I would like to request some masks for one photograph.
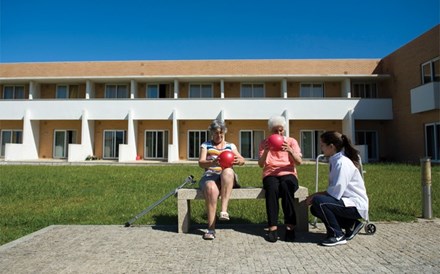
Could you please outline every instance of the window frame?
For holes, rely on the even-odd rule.
[[[57,84],[55,94],[55,98],[58,99],[66,99],[79,98],[79,85],[71,84]],[[66,97],[59,97],[58,91],[59,87],[66,87]],[[75,87],[76,87],[76,94],[73,94],[75,93],[71,90]]]
[[[149,129],[144,131],[144,159],[159,159],[163,160],[168,158],[168,153],[169,135],[169,131],[167,130],[159,130]],[[151,156],[147,155],[148,150],[147,149],[147,134],[152,132],[155,136],[154,137],[155,140],[153,146],[154,153],[152,153],[156,156]],[[161,139],[162,145],[162,157],[158,157],[158,147],[159,139],[158,137],[159,133],[162,133],[162,141]]]
[[[119,155],[119,144],[126,144],[127,142],[127,132],[126,130],[116,129],[105,129],[107,130],[103,130],[103,137],[102,135],[103,140],[102,147],[103,147],[102,156],[103,159],[109,159],[111,160],[118,159]],[[105,155],[106,137],[106,133],[109,132],[115,133],[115,135],[113,138],[112,142],[114,142],[113,146],[113,150],[114,156],[107,156]],[[117,144],[117,133],[123,133],[123,138],[122,143]]]
[[[192,99],[201,98],[214,98],[213,84],[212,83],[206,84],[208,83],[190,83],[188,86],[188,98]],[[203,86],[208,87],[209,87],[209,96],[203,96]],[[199,87],[198,92],[198,94],[193,94],[192,91],[192,87],[196,87],[197,86]],[[194,96],[197,95],[199,96]]]
[[[440,81],[440,57],[436,57],[436,58],[430,60],[426,62],[421,64],[420,68],[421,72],[421,81],[422,85],[427,84],[432,82],[436,82]],[[425,74],[425,67],[429,66],[429,76]]]
[[[320,146],[320,136],[326,131],[322,129],[303,129],[301,130],[300,131],[300,144],[301,151],[303,155],[303,159],[309,160],[314,159],[322,153]],[[312,157],[307,157],[306,153],[310,153],[304,148],[305,144],[303,136],[306,133],[310,133],[311,139],[311,148],[310,155]]]
[[[200,155],[200,148],[202,143],[208,141],[210,137],[209,134],[211,133],[207,130],[188,130],[187,133],[187,159],[190,160],[194,160],[199,159]],[[198,137],[197,135],[196,138],[193,138],[194,140],[192,145],[190,135],[193,133],[198,133]],[[190,157],[192,146],[194,146],[194,150],[195,149],[193,157]],[[202,133],[206,133],[206,137],[205,140],[202,140]],[[199,140],[197,143],[197,139]]]
[[[53,146],[52,155],[53,159],[66,159],[68,156],[68,145],[71,144],[77,144],[77,139],[78,137],[77,130],[71,129],[55,129],[54,131]],[[61,156],[56,155],[56,145],[57,145],[56,141],[56,137],[58,132],[63,132],[64,134],[63,147],[63,155]],[[69,133],[72,139],[73,140],[69,140]]]
[[[240,153],[245,159],[254,160],[258,160],[259,156],[259,148],[260,142],[264,140],[265,138],[265,131],[256,129],[254,130],[251,129],[247,130],[240,130],[239,133],[239,145],[240,143],[239,149]],[[244,153],[244,152],[245,147],[243,143],[243,133],[250,133],[250,142],[249,140],[250,148],[250,156],[252,157],[246,157],[248,153]],[[259,136],[263,138],[259,141],[254,138],[256,138],[256,134],[257,132],[262,135],[261,136]]]
[[[0,158],[4,158],[5,156],[5,152],[6,144],[11,144],[9,143],[16,144],[22,144],[23,140],[23,130],[15,129],[1,129],[0,132]],[[12,140],[6,143],[2,143],[4,142],[3,137],[4,139],[3,133],[7,133],[5,132],[9,132]]]
[[[426,157],[430,157],[433,162],[440,162],[440,121],[438,122],[428,123],[424,125],[424,145],[425,155]],[[434,155],[428,155],[432,152],[430,152],[428,136],[428,129],[429,127],[433,127],[433,138],[432,143]]]
[[[105,87],[104,94],[104,98],[107,99],[128,99],[130,95],[129,89],[129,85],[127,84],[106,84]],[[113,86],[115,87],[114,96],[114,97],[108,95],[112,95],[114,94],[109,94],[108,88],[110,87]],[[124,87],[125,89],[125,91],[119,89],[121,88]],[[125,92],[127,94],[120,94],[121,92]]]
[[[3,89],[2,99],[11,100],[25,99],[25,86],[23,85],[5,85],[4,84]],[[12,87],[12,97],[10,98],[6,98],[6,89]],[[22,97],[17,95],[17,88],[22,88]]]
[[[300,89],[299,96],[303,98],[324,98],[325,96],[325,94],[324,83],[320,82],[301,82],[300,85]],[[321,87],[320,89],[321,95],[319,96],[315,96],[314,93],[315,92],[314,90],[315,86],[319,86]],[[304,90],[305,86],[304,88],[305,85],[310,85],[311,91],[312,93],[309,95],[305,94],[306,90]]]
[[[378,84],[375,82],[353,81],[351,85],[351,97],[360,98],[378,98]],[[358,87],[358,91],[356,87]],[[362,90],[359,89],[363,88],[362,89]]]
[[[240,84],[240,98],[265,98],[266,94],[265,85],[265,83],[249,83],[245,82]],[[250,87],[250,96],[245,96],[244,91],[244,86],[246,86],[249,85]],[[254,93],[256,93],[256,86],[261,86],[262,90],[262,95],[260,96],[258,96]]]
[[[379,134],[377,130],[355,130],[355,144],[358,145],[367,145],[368,155],[368,161],[372,161],[372,162],[380,160],[379,159],[379,151],[380,153],[379,146]],[[367,134],[372,134],[370,133],[374,133],[374,147],[372,147],[367,143],[359,143],[359,134],[363,134],[364,135],[363,139],[367,141]],[[374,153],[374,158],[372,154],[372,153],[369,152],[373,151]]]

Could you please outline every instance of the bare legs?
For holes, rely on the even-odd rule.
[[[209,230],[214,230],[215,228],[216,216],[217,202],[220,195],[222,197],[221,202],[221,212],[227,212],[229,200],[233,187],[234,183],[235,175],[233,169],[229,168],[225,168],[220,175],[221,181],[220,190],[215,181],[207,181],[204,190],[205,199],[205,203],[207,211],[208,227]]]

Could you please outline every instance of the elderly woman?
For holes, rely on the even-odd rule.
[[[299,185],[298,182],[296,166],[302,164],[302,157],[301,150],[297,141],[293,138],[284,136],[286,121],[283,116],[274,116],[269,119],[268,124],[270,130],[272,134],[278,134],[284,137],[284,142],[280,150],[272,150],[268,140],[268,138],[262,141],[259,148],[259,166],[263,168],[263,188],[265,189],[266,209],[269,229],[267,241],[275,243],[278,239],[278,231],[279,198],[281,198],[282,209],[284,214],[284,222],[286,227],[285,236],[285,241],[294,241],[295,237],[294,227],[296,224],[296,214],[294,208],[294,194],[298,189]]]
[[[214,120],[211,124],[208,129],[211,135],[211,140],[202,143],[198,165],[205,170],[205,171],[199,183],[200,187],[204,194],[207,213],[208,225],[208,231],[203,235],[203,239],[210,240],[215,239],[215,229],[217,202],[220,195],[221,197],[221,211],[219,215],[219,220],[229,220],[228,205],[230,195],[234,186],[238,187],[237,177],[232,167],[223,169],[219,164],[217,157],[224,151],[228,150],[234,152],[234,160],[233,165],[243,165],[245,161],[236,148],[235,144],[226,142],[225,137],[227,130],[226,126],[222,121]]]

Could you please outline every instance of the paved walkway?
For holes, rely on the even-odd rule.
[[[423,220],[413,223],[375,223],[378,231],[373,235],[366,235],[363,231],[347,244],[335,247],[322,247],[317,244],[323,236],[323,228],[321,224],[307,233],[299,234],[297,242],[291,243],[280,241],[273,243],[266,242],[263,237],[265,233],[263,227],[258,225],[236,225],[224,226],[217,230],[217,238],[212,241],[201,240],[202,230],[196,228],[187,234],[178,234],[176,226],[136,226],[128,228],[114,225],[110,226],[60,225],[51,226],[0,247],[0,273],[232,273],[421,273],[440,273],[440,219],[428,221]]]

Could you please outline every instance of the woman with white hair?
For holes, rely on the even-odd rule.
[[[238,151],[236,145],[225,141],[225,136],[227,129],[223,121],[215,120],[211,123],[208,129],[211,135],[211,140],[202,143],[198,165],[205,170],[205,171],[199,183],[200,187],[204,194],[207,213],[208,225],[208,231],[203,235],[203,239],[212,241],[215,237],[216,212],[218,199],[221,195],[221,210],[219,216],[219,220],[229,220],[228,206],[229,198],[233,188],[238,186],[236,174],[232,167],[222,168],[218,161],[218,156],[224,151],[232,151],[234,155],[233,165],[243,165],[245,161]]]
[[[294,194],[299,187],[296,166],[302,164],[302,157],[301,150],[297,141],[293,138],[284,136],[284,132],[286,124],[286,119],[282,116],[274,116],[269,119],[268,124],[271,134],[278,134],[284,137],[284,141],[280,150],[271,149],[269,137],[262,141],[259,148],[259,166],[263,168],[263,188],[265,189],[266,209],[268,220],[269,231],[267,240],[270,242],[276,242],[278,239],[278,229],[279,199],[281,198],[282,209],[284,214],[285,234],[285,241],[294,241],[295,237],[296,214],[294,208]]]

